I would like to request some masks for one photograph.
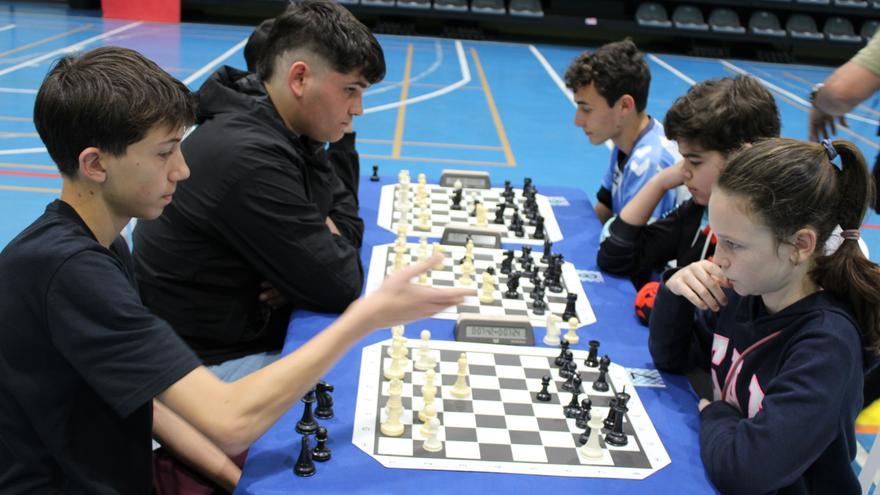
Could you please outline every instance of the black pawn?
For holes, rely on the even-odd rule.
[[[561,342],[561,351],[559,355],[555,360],[554,363],[557,367],[561,367],[566,360],[565,357],[570,345],[568,341],[563,339]]]
[[[567,293],[566,305],[562,317],[563,322],[567,323],[572,317],[577,317],[576,308],[577,293]]]
[[[542,377],[542,387],[540,391],[536,395],[536,400],[544,402],[549,402],[551,399],[551,395],[548,390],[549,385],[551,377],[546,375]]]
[[[572,361],[566,364],[567,371],[566,376],[567,380],[563,383],[561,387],[563,391],[571,392],[575,390],[575,379],[580,380],[579,375],[577,371],[577,365]],[[579,389],[579,383],[578,386]]]
[[[535,239],[545,239],[544,228],[544,217],[540,215],[536,215],[535,230],[532,236]]]
[[[301,477],[308,477],[314,475],[316,471],[315,465],[313,461],[309,443],[309,435],[302,435],[300,454],[294,468],[294,474]]]
[[[520,264],[524,264],[528,263],[529,265],[532,263],[531,254],[532,248],[529,246],[523,246],[521,249]]]
[[[581,412],[576,421],[576,427],[583,429],[587,429],[587,433],[589,432],[588,423],[591,417],[591,408],[592,406],[590,398],[586,398],[581,400]]]
[[[373,173],[370,177],[370,181],[376,182],[379,181],[378,170],[378,165],[373,165],[372,168]]]
[[[333,385],[320,381],[316,386],[316,398],[317,404],[314,415],[318,418],[323,419],[330,419],[334,417],[333,404],[333,399],[331,394],[334,390]]]
[[[598,357],[598,349],[600,345],[599,341],[595,340],[591,340],[589,343],[589,353],[584,363],[588,367],[594,368],[599,366]]]
[[[607,355],[600,360],[599,365],[599,376],[593,384],[593,389],[600,392],[605,392],[609,390],[609,386],[607,382],[607,377],[608,367],[610,363],[610,360]]]
[[[553,243],[545,239],[543,253],[541,259],[542,263],[548,264],[552,255],[552,247]]]
[[[559,375],[563,378],[569,379],[573,376],[576,369],[576,366],[571,359],[572,355],[571,351],[565,351],[565,361],[560,368]],[[564,383],[563,388],[564,390]]]
[[[581,414],[581,410],[578,398],[579,393],[576,389],[572,393],[572,397],[568,405],[564,407],[564,414],[566,418],[570,418],[575,419]]]
[[[306,435],[310,435],[315,433],[318,427],[318,425],[314,417],[312,409],[312,405],[315,401],[314,390],[310,390],[302,400],[304,404],[304,412],[302,418],[296,425],[296,431],[301,434]]]
[[[313,460],[317,462],[327,462],[331,457],[331,450],[326,447],[327,439],[327,431],[325,427],[319,427],[316,433],[316,437],[317,445],[312,451],[311,455]]]

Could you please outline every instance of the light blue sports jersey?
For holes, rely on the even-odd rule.
[[[675,164],[682,158],[678,151],[676,143],[667,139],[662,123],[650,117],[650,122],[638,137],[621,171],[617,165],[618,147],[613,146],[608,170],[602,182],[602,187],[611,191],[612,203],[612,213],[616,216],[647,182],[652,177],[662,169]],[[674,189],[667,192],[652,214],[652,219],[658,219],[676,207],[679,201],[683,200],[681,192]]]

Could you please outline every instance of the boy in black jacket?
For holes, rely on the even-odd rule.
[[[677,141],[683,161],[662,171],[650,179],[610,225],[610,235],[601,243],[597,258],[598,267],[612,274],[630,276],[637,290],[671,262],[684,266],[694,261],[711,257],[714,252],[714,243],[705,212],[714,182],[730,155],[744,144],[779,135],[780,129],[779,113],[772,95],[756,80],[747,75],[705,81],[694,86],[683,96],[677,99],[667,113],[664,123],[667,138]],[[647,224],[652,213],[666,192],[681,185],[687,185],[692,197],[662,219]]]

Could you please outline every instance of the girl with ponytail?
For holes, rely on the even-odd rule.
[[[693,332],[708,332],[714,336],[706,358],[713,384],[713,398],[699,402],[701,457],[711,480],[722,493],[859,494],[859,483],[850,464],[856,453],[854,423],[861,406],[864,369],[880,347],[880,268],[865,257],[859,246],[859,227],[874,194],[864,158],[853,144],[842,140],[812,143],[786,139],[769,139],[739,151],[721,172],[709,202],[709,222],[718,240],[714,259],[700,261],[666,274],[651,317],[649,346],[657,368],[676,371],[687,361]]]

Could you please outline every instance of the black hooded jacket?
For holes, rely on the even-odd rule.
[[[292,308],[341,313],[360,294],[364,279],[359,253],[364,229],[353,190],[345,186],[327,159],[324,144],[294,133],[286,127],[257,77],[225,66],[212,75],[198,91],[199,125],[182,143],[182,152],[192,172],[189,179],[178,184],[172,202],[157,220],[139,222],[134,233],[134,261],[144,305],[169,322],[208,365],[253,353],[281,347]],[[258,300],[266,282],[287,297],[291,305],[274,309]],[[342,235],[332,235],[325,222],[330,217]],[[355,152],[336,155],[357,158]]]

